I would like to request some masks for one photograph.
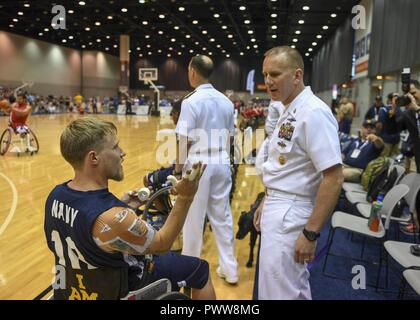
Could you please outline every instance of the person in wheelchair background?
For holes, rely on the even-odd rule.
[[[10,125],[16,134],[23,136],[28,132],[28,127],[26,126],[26,122],[31,112],[32,108],[28,102],[25,93],[18,93],[16,101],[11,105],[10,118]]]
[[[194,172],[189,171],[173,188],[178,197],[163,227],[157,231],[146,222],[137,217],[134,210],[141,204],[137,196],[125,194],[121,200],[108,191],[108,180],[122,181],[124,176],[122,163],[126,155],[119,145],[116,128],[113,123],[89,117],[73,121],[65,129],[60,138],[60,149],[65,160],[73,167],[75,174],[73,179],[56,186],[48,196],[45,207],[45,220],[44,229],[49,249],[54,253],[57,270],[65,270],[65,280],[57,282],[61,272],[57,271],[54,299],[120,299],[126,297],[128,293],[143,287],[159,279],[167,278],[172,282],[172,288],[191,287],[193,299],[207,299],[211,300],[216,298],[210,276],[208,262],[199,258],[180,255],[169,251],[175,239],[180,232],[197,189],[201,173],[194,178]],[[193,166],[193,171],[204,169],[200,163]]]

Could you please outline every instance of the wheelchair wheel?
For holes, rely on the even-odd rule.
[[[182,293],[178,292],[170,292],[163,294],[155,299],[158,300],[190,300],[192,299],[188,296]]]
[[[0,139],[0,155],[4,155],[8,150],[11,143],[12,136],[13,134],[13,130],[10,128],[8,128],[3,131],[3,132]]]
[[[167,186],[155,192],[150,198],[146,204],[141,215],[143,220],[149,223],[158,230],[162,227],[172,209],[173,205],[170,193],[171,186]]]
[[[33,148],[33,152],[32,150],[31,155],[35,152],[36,153],[38,153],[39,147],[39,143],[37,138],[34,132],[29,128],[29,145]]]

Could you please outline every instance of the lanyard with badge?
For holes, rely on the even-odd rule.
[[[358,158],[363,148],[367,145],[369,141],[365,141],[360,147],[359,149],[359,141],[356,141],[356,146],[351,155],[351,158],[356,159]]]
[[[380,108],[376,108],[375,106],[374,110],[375,116],[374,117],[375,121],[378,121],[379,119],[379,112]]]

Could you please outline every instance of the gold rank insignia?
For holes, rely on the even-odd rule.
[[[283,165],[285,164],[287,159],[284,155],[280,155],[278,159],[280,164]]]
[[[281,125],[278,136],[280,138],[282,138],[286,140],[291,141],[295,127],[289,122],[286,122]]]

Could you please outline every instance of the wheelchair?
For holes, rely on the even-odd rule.
[[[190,297],[182,293],[176,291],[172,291],[172,287],[171,283],[169,279],[164,278],[155,281],[135,291],[131,291],[124,297],[120,300],[190,300]],[[34,300],[41,300],[42,298],[47,296],[46,300],[53,300],[53,294],[46,295],[52,291],[52,286],[50,286],[36,297],[35,296]]]
[[[13,125],[9,121],[9,127],[4,130],[0,138],[0,155],[5,155],[10,147],[10,152],[15,152],[19,157],[21,153],[28,153],[32,156],[34,153],[38,153],[39,149],[39,143],[37,138],[34,132],[26,125]]]

